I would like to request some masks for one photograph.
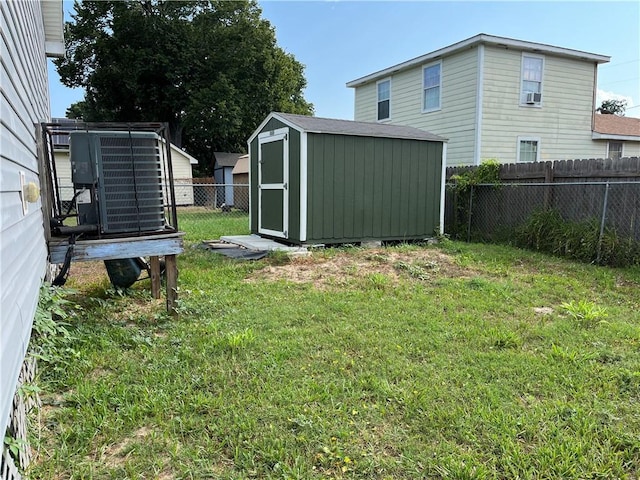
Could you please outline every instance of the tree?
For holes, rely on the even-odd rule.
[[[66,24],[67,57],[55,61],[63,83],[71,87],[83,87],[86,93],[83,101],[71,106],[67,112],[86,121],[168,121],[172,141],[202,161],[201,170],[211,173],[214,151],[245,151],[247,138],[268,113],[275,110],[293,113],[312,114],[313,106],[305,100],[302,93],[306,85],[303,65],[276,45],[275,33],[269,22],[261,17],[261,10],[253,0],[231,1],[179,1],[151,0],[115,1],[75,1],[73,21]]]
[[[609,100],[604,100],[601,105],[596,111],[602,114],[613,114],[621,116],[624,116],[627,104],[626,100],[617,100],[611,99]]]

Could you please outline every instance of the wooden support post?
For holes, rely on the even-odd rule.
[[[161,295],[161,281],[160,262],[158,256],[150,256],[150,271],[151,287],[152,295],[154,299],[159,299]]]
[[[178,276],[177,268],[176,255],[165,255],[166,283],[166,292],[167,310],[173,315],[177,315],[176,307],[177,293],[177,274]]]

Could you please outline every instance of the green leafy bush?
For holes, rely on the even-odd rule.
[[[39,363],[47,365],[46,371],[64,369],[70,358],[75,357],[77,353],[71,346],[74,338],[67,328],[69,325],[65,320],[76,313],[80,307],[74,305],[65,297],[70,294],[71,290],[54,287],[48,284],[44,284],[41,289],[33,325],[30,347],[30,354],[37,359]]]
[[[478,166],[474,167],[470,167],[459,174],[452,175],[449,180],[448,188],[454,193],[455,216],[452,234],[454,238],[463,238],[466,234],[473,187],[482,184],[500,184],[500,174],[501,164],[495,159],[486,159]]]

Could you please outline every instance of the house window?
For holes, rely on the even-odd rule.
[[[386,120],[390,118],[390,88],[391,80],[387,79],[377,83],[377,121]]]
[[[528,55],[523,55],[522,60],[522,75],[521,96],[520,103],[523,105],[539,105],[541,101],[542,87],[544,64],[544,57]]]
[[[521,163],[531,162],[535,162],[539,161],[539,139],[533,138],[519,137],[518,141],[517,162]]]
[[[423,70],[423,112],[427,112],[441,109],[441,62],[426,66]]]
[[[614,160],[619,160],[623,155],[623,143],[621,142],[608,142],[608,153],[607,157]]]

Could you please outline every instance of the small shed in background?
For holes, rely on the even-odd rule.
[[[232,171],[234,187],[234,206],[237,208],[247,212],[249,211],[249,196],[248,192],[249,176],[249,155],[245,154],[239,158],[235,166]]]
[[[216,189],[216,199],[215,206],[220,208],[223,204],[229,206],[234,206],[235,202],[233,184],[233,176],[232,172],[239,158],[243,156],[243,153],[223,152],[214,152],[215,161],[214,166],[214,174],[215,182],[218,186]]]
[[[353,243],[371,240],[416,240],[426,238],[443,231],[444,195],[444,178],[446,167],[446,139],[422,130],[403,126],[330,119],[274,112],[267,117],[249,139],[251,205],[251,233],[296,244],[320,244]]]

